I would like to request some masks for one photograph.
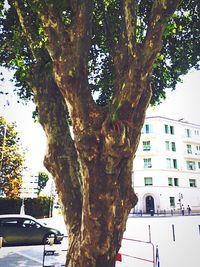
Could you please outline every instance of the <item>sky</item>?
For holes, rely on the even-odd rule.
[[[35,109],[35,105],[31,102],[26,103],[18,103],[19,98],[13,94],[13,84],[9,81],[12,77],[12,74],[0,68],[0,73],[2,70],[4,75],[5,81],[0,81],[0,92],[2,88],[7,88],[7,92],[12,94],[4,95],[0,95],[0,113],[9,123],[16,122],[17,126],[17,130],[19,133],[19,137],[22,143],[23,149],[27,150],[26,151],[26,165],[30,170],[30,172],[46,171],[43,165],[43,160],[46,149],[46,137],[42,127],[38,122],[34,122],[32,117],[32,113]]]
[[[33,121],[32,117],[32,113],[35,109],[34,103],[29,103],[25,105],[21,103],[17,103],[18,98],[15,95],[11,94],[9,95],[0,95],[0,115],[4,116],[9,123],[16,122],[20,138],[22,142],[23,148],[27,150],[26,155],[26,165],[30,170],[32,172],[44,171],[43,160],[46,148],[46,136],[40,124]],[[182,118],[186,121],[200,125],[200,72],[194,71],[189,71],[191,72],[182,78],[183,82],[178,84],[175,91],[168,90],[166,100],[161,104],[155,108],[149,108],[147,112],[147,116],[162,116],[177,120]],[[8,71],[4,71],[4,75],[5,81],[0,81],[0,90],[6,86],[8,92],[12,92],[13,86],[9,79],[13,77]],[[0,71],[2,71],[1,67]]]
[[[178,120],[182,118],[186,121],[200,125],[200,71],[193,71],[188,74],[182,77],[183,82],[178,84],[176,90],[172,91],[168,89],[166,100],[160,105],[155,108],[149,108],[147,114],[148,115],[157,115],[164,116],[169,118]]]

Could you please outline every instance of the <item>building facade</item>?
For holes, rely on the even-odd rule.
[[[153,211],[154,213],[167,212],[179,212],[183,208],[186,210],[189,205],[193,211],[200,211],[200,125],[189,123],[182,119],[177,121],[172,119],[156,116],[152,117],[147,117],[143,127],[140,141],[134,162],[133,182],[135,191],[138,197],[138,203],[135,208],[135,212],[151,213]]]
[[[20,192],[20,197],[23,198],[37,198],[38,196],[38,175],[35,175],[27,173],[27,174],[24,175],[22,180],[22,184]]]

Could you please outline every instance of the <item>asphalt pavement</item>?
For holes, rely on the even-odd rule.
[[[43,263],[42,259],[43,255],[43,250],[41,246],[39,247],[27,246],[23,247],[22,246],[18,247],[4,247],[0,248],[0,267],[29,267],[27,266],[34,267],[42,267]]]
[[[199,267],[200,257],[199,251],[200,243],[200,216],[140,216],[130,215],[127,224],[124,241],[120,252],[123,256],[122,262],[117,262],[116,266],[119,267],[132,267],[131,266],[144,267],[150,266],[144,260],[139,262],[138,259],[144,257],[149,259],[149,255],[151,251],[144,252],[146,248],[145,244],[149,245],[149,239],[155,248],[158,244],[160,261],[162,267],[186,267],[190,266],[195,267]],[[45,256],[44,265],[43,264],[43,258],[44,246],[30,246],[4,247],[0,248],[0,267],[59,267],[64,266],[66,255],[66,251],[62,255],[62,250],[67,248],[67,239],[64,239],[61,245],[56,245],[45,247],[45,249],[50,251],[49,255]],[[53,227],[54,226],[62,232],[66,231],[62,216],[54,218],[45,219],[45,222]],[[53,255],[50,253],[55,250],[57,252]],[[133,265],[133,258],[135,258],[135,261]]]
[[[4,247],[0,248],[0,267],[59,267],[64,266],[66,257],[66,250],[63,249],[63,245],[61,245],[45,246],[45,252],[44,250],[44,246],[43,245],[40,245],[36,246],[26,246],[8,247]],[[46,256],[43,258],[44,254]]]
[[[52,267],[58,267],[63,266],[66,256],[66,252],[65,250],[67,245],[65,237],[61,245],[46,246],[42,245],[26,246],[20,246],[0,247],[0,267],[47,267],[45,266]],[[59,230],[66,235],[65,224],[64,226],[64,221],[61,215],[60,215],[55,218],[51,218],[41,219],[41,222],[45,222],[49,226],[53,227]],[[45,256],[43,263],[44,249],[48,251],[59,251],[52,256],[51,255]]]

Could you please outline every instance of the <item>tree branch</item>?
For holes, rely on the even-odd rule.
[[[149,105],[151,98],[152,94],[152,90],[150,80],[147,80],[146,84],[145,89],[141,95],[136,108],[134,111],[133,118],[133,123],[134,125],[138,125],[140,127],[137,127],[137,132],[133,131],[131,138],[130,137],[131,143],[137,142],[136,139],[137,137],[139,144],[139,140],[138,138],[140,138],[141,127],[143,126],[146,114],[146,111]],[[136,152],[137,148],[137,146],[136,145],[134,153]]]
[[[13,4],[17,12],[22,29],[25,34],[31,50],[36,60],[35,66],[29,75],[29,82],[31,87],[34,92],[34,98],[38,109],[40,122],[45,130],[48,142],[48,152],[45,158],[45,165],[52,174],[56,183],[56,187],[61,200],[65,207],[64,213],[67,225],[69,225],[69,229],[72,231],[80,226],[81,221],[82,199],[82,182],[80,177],[79,166],[76,152],[67,121],[67,108],[64,100],[52,76],[52,62],[47,50],[43,46],[38,52],[35,45],[37,42],[37,35],[32,31],[29,18],[27,16],[27,11],[21,0],[15,0]]]
[[[120,30],[119,41],[115,44],[115,48],[114,63],[116,74],[115,90],[119,95],[121,90],[126,77],[125,77],[128,70],[135,59],[136,57],[136,52],[137,48],[136,41],[136,35],[137,9],[137,4],[135,0],[120,0],[121,25]]]
[[[114,48],[113,35],[109,26],[109,22],[105,9],[105,4],[103,0],[99,0],[98,3],[99,8],[102,13],[103,17],[104,29],[106,37],[108,41],[110,52],[111,55],[114,55]]]
[[[36,0],[32,1],[39,6],[38,13],[43,25],[49,41],[47,44],[47,48],[52,58],[53,62],[59,60],[59,58],[62,54],[66,55],[65,52],[70,52],[75,46],[77,51],[81,55],[76,59],[79,59],[78,64],[84,63],[87,58],[90,46],[89,47],[89,43],[91,36],[91,0],[81,1],[72,1],[71,5],[73,13],[71,17],[72,21],[67,27],[63,22],[58,12],[53,3],[47,5],[46,1]],[[57,41],[57,44],[54,42]],[[70,63],[73,64],[73,62]]]
[[[129,54],[130,57],[131,55],[134,59],[136,57],[135,53],[136,43],[136,32],[137,14],[137,5],[136,0],[124,0],[123,3],[123,8],[125,24],[126,27],[127,43]]]
[[[142,74],[143,78],[147,77],[152,70],[152,66],[155,59],[162,46],[162,37],[164,29],[164,22],[173,14],[177,7],[182,1],[183,0],[155,0],[153,5],[152,8],[150,20],[148,26],[147,31],[142,47],[141,52],[143,56],[142,63],[143,72]]]
[[[79,132],[83,132],[91,126],[94,119],[92,115],[99,116],[96,105],[90,92],[88,80],[88,55],[90,46],[91,30],[91,18],[92,14],[91,7],[91,0],[73,2],[72,6],[73,10],[71,17],[71,21],[70,25],[66,26],[59,15],[53,4],[46,5],[44,1],[34,0],[34,3],[40,6],[38,13],[44,27],[46,35],[48,36],[48,41],[46,45],[48,51],[52,59],[53,63],[54,79],[63,95],[67,104],[74,128],[74,133]],[[82,101],[83,96],[88,101]]]
[[[76,152],[67,121],[67,109],[64,100],[51,75],[45,72],[44,68],[39,65],[33,69],[33,72],[31,84],[34,90],[35,100],[39,114],[39,119],[46,133],[48,144],[48,149],[46,154],[44,163],[47,168],[52,174],[56,184],[56,188],[60,198],[65,208],[63,211],[66,223],[69,226],[67,230],[77,231],[81,224],[82,202],[82,182],[80,176],[79,166]]]
[[[37,38],[34,31],[31,30],[31,26],[28,20],[28,16],[26,13],[25,7],[23,3],[24,2],[20,0],[16,0],[14,1],[8,0],[8,3],[11,5],[13,5],[17,13],[18,17],[22,30],[24,33],[29,44],[29,46],[34,58],[35,58],[37,61],[38,57],[35,47],[36,42]]]

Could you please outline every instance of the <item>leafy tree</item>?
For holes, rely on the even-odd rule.
[[[22,152],[22,148],[18,134],[16,130],[16,126],[13,122],[12,124],[7,123],[5,119],[0,115],[0,187],[1,193],[4,193],[7,197],[14,198],[19,197],[22,180],[22,171],[25,169],[24,164],[24,152]]]
[[[43,172],[39,172],[38,175],[38,196],[42,190],[43,189],[44,189],[49,179],[49,177],[47,173]]]
[[[132,169],[133,161],[140,137],[141,128],[144,121],[146,109],[151,101],[152,104],[159,103],[165,96],[164,89],[169,88],[174,89],[181,76],[193,67],[199,68],[199,35],[200,25],[198,0],[90,0],[8,0],[9,6],[3,9],[4,0],[0,0],[2,4],[0,63],[4,66],[15,70],[16,90],[21,98],[34,98],[40,122],[45,130],[48,141],[48,149],[45,159],[45,166],[53,175],[63,207],[63,212],[69,236],[69,245],[66,266],[93,266],[100,267],[115,266],[116,254],[120,247],[128,215],[137,202],[137,198],[132,187]],[[69,125],[73,126],[73,138],[70,133]]]

